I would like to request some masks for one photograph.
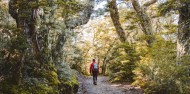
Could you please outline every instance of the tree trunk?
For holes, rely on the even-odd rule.
[[[186,55],[190,55],[190,2],[188,1],[184,2],[186,1],[181,1],[181,5],[182,5],[179,9],[179,16],[178,29],[177,44],[177,54],[178,62],[180,62],[182,56]]]
[[[127,38],[126,39],[125,33],[121,25],[119,18],[119,14],[118,9],[116,4],[116,0],[112,0],[110,1],[108,0],[108,4],[110,5],[108,5],[110,13],[111,18],[114,25],[117,33],[121,42],[124,43],[125,43]]]
[[[111,44],[109,49],[107,51],[103,60],[102,69],[102,75],[105,75],[107,66],[107,62],[109,62],[109,60],[107,60],[109,54],[111,50],[114,46],[113,45],[115,44],[116,40],[116,38],[112,44]]]
[[[34,56],[38,59],[40,55],[39,54],[40,52],[37,40],[36,31],[36,18],[35,18],[37,15],[36,11],[38,7],[33,7],[29,5],[26,5],[30,2],[32,2],[36,4],[36,6],[37,6],[37,1],[32,1],[14,0],[10,0],[9,3],[9,12],[12,17],[16,20],[17,27],[19,31],[19,34],[17,35],[22,35],[20,36],[24,39],[23,42],[28,40],[28,42],[31,46],[33,50]],[[19,53],[22,54],[21,57],[20,61],[18,61],[16,65],[17,67],[15,71],[17,73],[13,74],[13,79],[15,79],[15,83],[19,85],[21,84],[22,76],[22,71],[24,64],[24,55],[26,48],[20,48],[16,50],[23,51]],[[24,5],[26,6],[23,6]]]
[[[107,63],[106,57],[104,57],[102,68],[102,75],[106,75],[106,71]]]
[[[37,39],[36,30],[36,19],[37,15],[36,10],[38,9],[37,2],[37,1],[33,0],[35,1],[30,1],[14,0],[10,0],[9,3],[9,12],[12,17],[16,20],[17,28],[21,30],[21,32],[19,33],[23,34],[23,36],[27,37],[27,40],[31,41],[28,43],[32,46],[34,55],[36,58],[37,60],[39,57],[39,52],[40,52]],[[24,5],[30,3],[28,2],[32,2],[36,4],[36,7],[28,6],[30,5],[22,6]]]
[[[132,2],[133,7],[137,14],[138,18],[139,18],[143,33],[146,35],[147,35],[146,41],[148,46],[151,46],[154,40],[153,31],[151,23],[151,21],[143,7],[141,7],[138,1],[139,0],[131,0]],[[148,6],[153,3],[157,1],[155,0],[151,1],[153,2],[148,2],[144,4],[147,6]]]

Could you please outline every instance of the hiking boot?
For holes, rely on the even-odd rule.
[[[97,85],[97,81],[95,81],[95,85]]]

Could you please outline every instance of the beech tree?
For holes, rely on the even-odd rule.
[[[62,94],[70,94],[77,91],[78,85],[75,73],[71,70],[69,65],[63,59],[64,52],[63,48],[67,40],[71,35],[74,27],[87,23],[91,15],[94,4],[94,0],[87,0],[81,4],[76,0],[11,0],[8,2],[8,6],[9,13],[16,23],[16,27],[8,31],[13,35],[8,35],[9,43],[7,48],[3,47],[5,53],[1,54],[3,58],[1,65],[1,69],[3,76],[4,80],[0,84],[0,91],[8,93],[13,93],[17,92],[22,93],[30,92],[37,93],[47,93],[58,92]],[[31,84],[40,83],[38,89],[34,89],[37,85],[31,85]],[[5,91],[8,89],[6,88],[13,89],[20,88],[14,91]],[[1,87],[7,83],[12,83],[7,85],[7,87]],[[34,83],[31,81],[35,79]],[[13,19],[11,23],[14,23]]]

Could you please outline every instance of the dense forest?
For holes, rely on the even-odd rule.
[[[93,59],[97,59],[100,69],[99,75],[108,76],[111,83],[131,83],[132,86],[139,86],[145,94],[190,94],[190,10],[190,0],[0,0],[0,94],[77,94],[80,84],[78,81],[79,74],[86,76],[90,76],[89,70],[89,66]]]

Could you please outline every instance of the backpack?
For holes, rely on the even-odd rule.
[[[99,64],[95,63],[93,65],[93,70],[96,71],[98,70],[98,65]]]

